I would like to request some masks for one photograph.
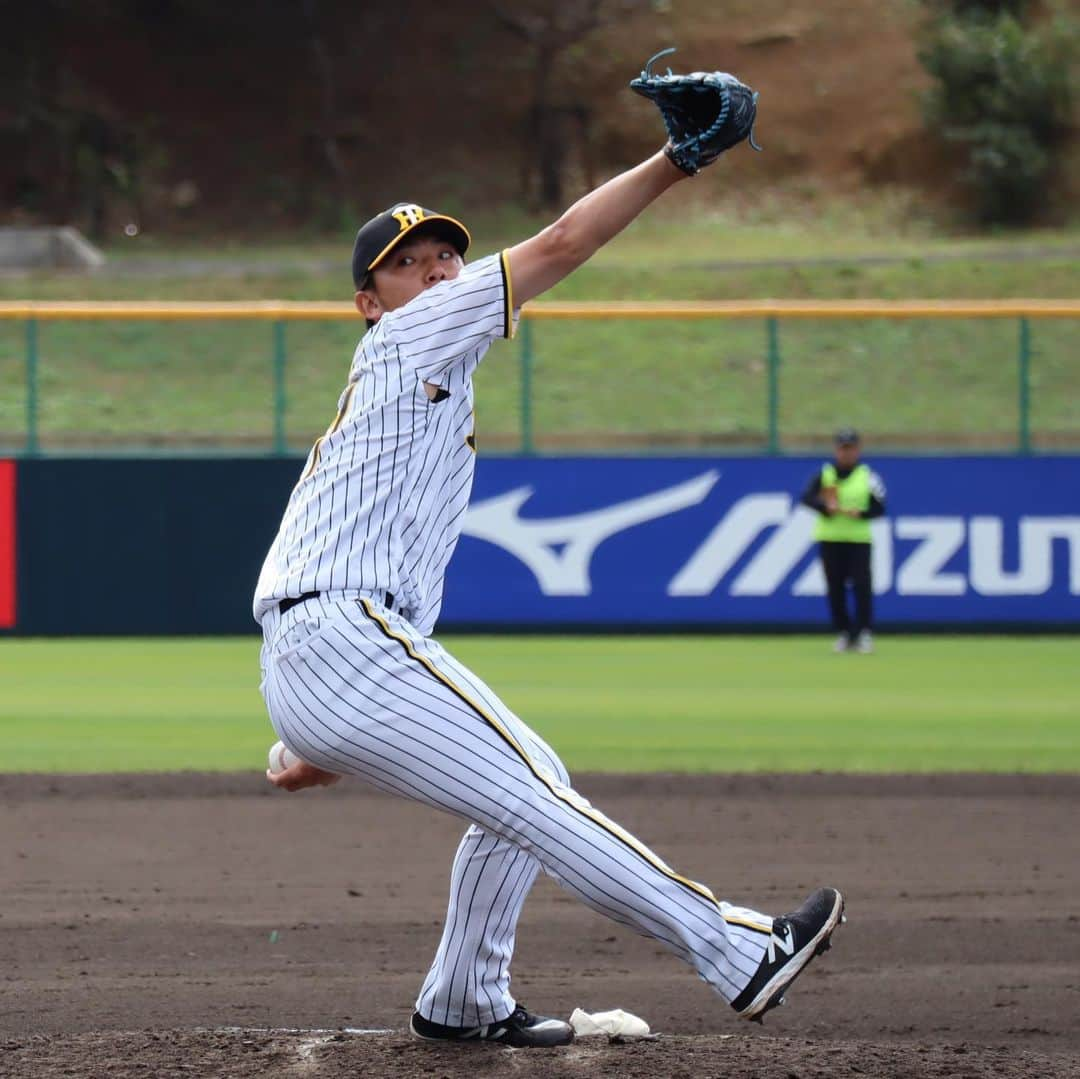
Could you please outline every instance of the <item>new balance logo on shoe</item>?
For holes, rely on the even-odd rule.
[[[768,962],[773,964],[776,960],[776,948],[788,956],[794,955],[795,943],[794,933],[790,924],[780,923],[778,919],[774,924],[768,947]],[[780,933],[786,933],[786,941],[781,937]],[[781,926],[780,931],[777,930],[777,923]]]
[[[825,887],[814,893],[794,912],[775,919],[766,952],[757,970],[746,987],[732,1002],[732,1006],[741,1017],[760,1022],[767,1011],[783,1002],[785,991],[814,957],[829,949],[831,934],[844,918],[844,901],[838,890]]]

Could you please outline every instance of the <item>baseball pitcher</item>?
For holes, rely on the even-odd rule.
[[[486,1041],[517,1047],[564,1046],[574,1035],[568,1023],[530,1013],[510,993],[510,966],[518,918],[530,887],[540,869],[591,908],[658,942],[682,959],[744,1018],[760,1020],[813,957],[826,949],[843,912],[843,897],[832,887],[818,890],[796,912],[776,918],[717,898],[709,888],[685,877],[575,791],[558,755],[481,680],[433,639],[447,569],[468,505],[475,460],[472,376],[495,338],[513,336],[521,305],[542,294],[580,266],[664,193],[752,134],[757,95],[723,72],[654,76],[650,63],[631,87],[658,103],[669,135],[663,150],[592,191],[536,236],[465,265],[471,235],[459,220],[413,203],[400,202],[368,221],[357,234],[351,261],[356,305],[369,327],[356,349],[334,419],[308,456],[258,580],[253,611],[263,630],[262,692],[278,737],[302,760],[268,778],[286,791],[333,783],[345,774],[456,815],[468,825],[452,863],[449,911],[441,941],[416,1003],[409,1028],[417,1038],[449,1042]]]

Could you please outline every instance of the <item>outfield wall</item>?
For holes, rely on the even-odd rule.
[[[823,587],[812,538],[813,514],[798,506],[798,495],[822,460],[818,458],[480,458],[473,501],[447,581],[442,627],[822,628],[825,618]],[[254,580],[302,462],[286,459],[31,459],[0,463],[0,629],[26,635],[243,633],[251,631],[250,602]],[[1080,629],[1080,457],[884,457],[871,460],[888,488],[889,518],[875,522],[874,571],[879,626]]]

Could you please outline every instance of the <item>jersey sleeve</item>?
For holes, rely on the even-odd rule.
[[[387,342],[392,342],[411,359],[419,376],[425,381],[438,382],[447,370],[500,337],[512,337],[516,327],[516,313],[513,307],[512,286],[505,252],[483,258],[463,269],[456,279],[444,282],[425,291],[388,317]]]

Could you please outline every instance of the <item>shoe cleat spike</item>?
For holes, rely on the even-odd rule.
[[[782,996],[777,1002],[777,1006],[782,1006],[786,1004],[786,997]]]

